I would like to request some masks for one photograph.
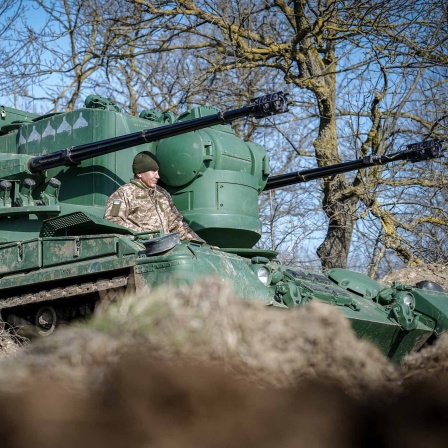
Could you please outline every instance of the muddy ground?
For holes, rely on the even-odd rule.
[[[436,345],[407,357],[401,366],[393,365],[370,344],[356,339],[348,323],[334,308],[315,302],[299,310],[283,311],[243,303],[234,297],[227,285],[211,279],[188,289],[167,290],[127,299],[118,306],[103,307],[88,323],[60,330],[51,337],[28,344],[21,340],[17,345],[5,331],[0,336],[0,444],[3,448],[103,447],[273,447],[448,446],[448,337],[442,337]],[[448,269],[442,265],[394,272],[394,277],[384,280],[414,283],[431,275],[447,289]]]

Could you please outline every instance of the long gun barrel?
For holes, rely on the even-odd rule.
[[[261,118],[282,113],[288,111],[287,93],[279,92],[252,99],[248,105],[240,108],[172,124],[99,141],[71,147],[48,154],[32,157],[28,163],[29,172],[36,173],[48,169],[60,166],[70,166],[79,164],[83,160],[107,154],[134,146],[155,141],[219,124],[225,124],[243,117]]]
[[[283,174],[283,175],[270,176],[267,181],[264,191],[280,188],[295,184],[309,181],[360,169],[378,165],[384,165],[395,161],[404,160],[408,160],[413,163],[436,158],[443,156],[443,152],[448,149],[447,140],[429,140],[422,142],[409,145],[402,151],[388,155],[378,156],[368,156],[364,158],[332,165]]]

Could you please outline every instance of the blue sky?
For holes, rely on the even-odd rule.
[[[26,24],[34,29],[38,34],[45,25],[46,17],[46,13],[39,7],[34,4],[30,1],[24,0],[22,6],[21,18],[16,23],[18,30]],[[2,96],[0,99],[0,104],[9,107],[16,107],[20,109],[29,109],[30,105],[24,105],[17,103],[18,99],[16,98]],[[50,111],[51,107],[51,104],[45,105],[40,103],[39,110],[32,110],[32,112],[43,113]],[[38,96],[39,94],[39,87],[37,84],[30,87],[33,89],[33,95]],[[0,25],[6,22],[11,13],[6,16],[0,16]],[[8,42],[7,38],[3,37],[2,45],[8,48]],[[47,80],[47,84],[52,81]],[[30,107],[34,107],[34,105]]]

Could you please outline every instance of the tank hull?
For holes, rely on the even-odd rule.
[[[267,306],[286,309],[292,306],[301,306],[313,299],[338,308],[350,321],[355,332],[359,337],[370,341],[392,360],[398,362],[408,353],[421,347],[434,332],[433,328],[419,321],[412,331],[404,330],[388,309],[371,300],[340,287],[323,274],[300,272],[293,275],[274,258],[269,259],[260,255],[268,255],[263,251],[252,250],[244,256],[194,243],[177,243],[167,250],[154,254],[149,250],[161,236],[149,239],[147,235],[94,234],[83,235],[40,237],[21,242],[0,245],[0,286],[2,293],[0,308],[3,319],[13,324],[26,322],[32,327],[36,319],[36,313],[46,307],[52,307],[63,322],[82,315],[81,310],[93,311],[96,305],[116,290],[124,293],[145,292],[149,294],[157,287],[190,285],[201,278],[212,276],[233,286],[235,295],[246,301],[260,302]],[[266,285],[256,276],[259,268],[271,270],[272,276],[284,275],[281,280]],[[296,303],[292,305],[288,293],[284,291],[289,281],[289,293],[297,287]]]

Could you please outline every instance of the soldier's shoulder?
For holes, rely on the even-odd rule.
[[[137,187],[131,183],[126,183],[117,189],[111,196],[125,196],[130,194],[134,192],[138,187]]]
[[[125,191],[134,191],[139,189],[139,187],[131,182],[130,182],[121,186],[118,190]]]
[[[162,187],[159,186],[159,185],[155,185],[157,186],[155,187],[157,192],[169,198],[171,198],[171,196],[169,192]]]

